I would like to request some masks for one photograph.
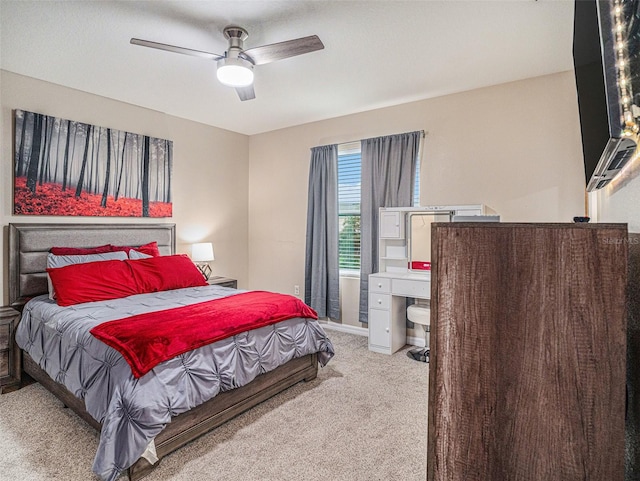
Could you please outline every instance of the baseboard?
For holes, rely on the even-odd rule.
[[[327,329],[368,337],[368,330],[367,328],[349,325],[346,325],[325,319],[320,320],[320,322],[323,327]],[[407,344],[418,347],[425,347],[425,341],[424,337],[407,336],[406,341]]]
[[[407,336],[406,341],[407,344],[418,347],[425,347],[426,342],[424,337]]]
[[[368,337],[368,329],[363,327],[353,326],[334,322],[330,320],[322,319],[320,322],[323,327],[332,330]]]

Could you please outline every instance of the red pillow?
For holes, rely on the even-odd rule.
[[[157,258],[160,254],[156,240],[144,245],[136,247],[137,246],[116,246],[110,245],[111,252],[120,251],[124,251],[128,254],[131,249],[133,249],[137,251]]]
[[[56,300],[59,306],[67,306],[81,303],[108,300],[138,294],[182,288],[208,285],[205,279],[190,259],[185,255],[173,255],[134,260],[117,260],[74,264],[59,268],[46,268],[56,293]]]
[[[59,306],[67,306],[80,303],[107,300],[125,297],[139,293],[135,280],[131,274],[131,268],[122,260],[103,261],[69,265],[59,268],[46,268],[56,293],[56,300]]]
[[[189,287],[206,286],[208,284],[201,273],[190,259],[184,253],[179,255],[152,257],[144,259],[132,260],[124,261],[131,267],[132,273],[140,293],[155,292]]]
[[[52,247],[49,252],[56,255],[82,255],[101,254],[111,252],[113,252],[112,247],[114,247],[109,244],[106,245],[90,248],[59,247]]]

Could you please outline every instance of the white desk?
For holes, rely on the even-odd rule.
[[[369,350],[390,355],[395,352],[406,344],[406,297],[413,298],[430,299],[430,270],[423,273],[409,272],[404,273],[388,272],[375,273],[369,276],[369,314],[368,318],[369,340]]]

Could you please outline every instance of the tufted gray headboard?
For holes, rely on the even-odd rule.
[[[9,225],[9,300],[11,306],[20,306],[30,298],[47,292],[46,260],[49,249],[54,246],[77,247],[93,247],[106,244],[138,246],[157,240],[160,253],[164,255],[176,253],[175,224],[24,224],[14,223]]]

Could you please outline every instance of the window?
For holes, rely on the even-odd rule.
[[[361,231],[360,227],[361,213],[361,160],[360,141],[338,145],[338,195],[339,241],[338,248],[340,273],[358,275],[360,268]],[[420,206],[420,162],[416,162],[414,193],[412,201],[412,206]]]
[[[361,193],[361,155],[359,142],[338,145],[338,196],[339,240],[338,248],[339,258],[339,268],[342,274],[351,271],[355,274],[360,270],[360,223],[361,209],[360,205]]]

